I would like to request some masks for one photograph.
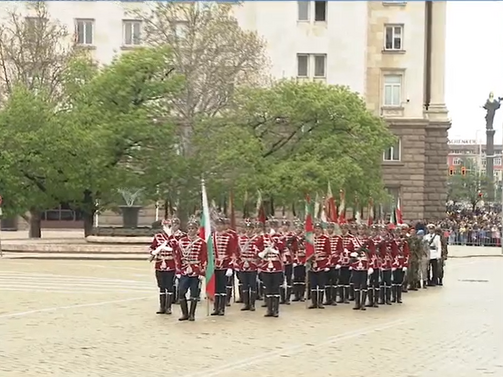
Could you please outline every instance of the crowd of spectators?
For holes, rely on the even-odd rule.
[[[469,206],[451,204],[447,206],[447,215],[445,219],[434,224],[441,228],[450,245],[489,246],[501,246],[501,235],[502,231],[501,212],[501,205],[489,205],[478,207],[474,209]],[[427,221],[420,221],[415,224],[416,231],[421,229],[426,230]]]

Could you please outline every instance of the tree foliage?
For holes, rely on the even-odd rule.
[[[455,202],[467,202],[471,204],[474,209],[479,201],[483,200],[483,193],[490,189],[490,184],[487,178],[477,167],[475,161],[472,159],[464,159],[460,168],[455,171],[453,175],[448,178],[448,200],[451,200]],[[465,175],[461,174],[463,168],[467,169]]]
[[[302,199],[306,193],[324,192],[329,181],[336,194],[342,188],[349,203],[358,200],[362,203],[371,196],[377,201],[385,196],[380,174],[382,151],[395,141],[385,123],[367,111],[364,101],[347,87],[284,80],[272,83],[267,76],[266,43],[255,33],[241,30],[227,3],[205,8],[190,2],[155,3],[147,12],[134,12],[144,20],[146,46],[120,55],[111,64],[99,66],[84,52],[75,49],[66,30],[55,21],[50,21],[44,3],[34,3],[30,11],[37,16],[33,20],[13,13],[0,29],[0,83],[6,88],[3,108],[0,112],[0,188],[11,215],[30,211],[35,219],[44,210],[64,202],[83,213],[86,232],[90,231],[93,215],[100,208],[114,208],[122,202],[117,189],[143,190],[142,205],[163,198],[177,207],[179,216],[187,218],[200,202],[199,180],[206,177],[211,196],[217,199],[227,197],[232,189],[238,204],[246,196],[251,201],[259,189],[272,205],[288,207]]]

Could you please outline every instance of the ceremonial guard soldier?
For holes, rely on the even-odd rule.
[[[266,234],[261,237],[261,249],[258,255],[261,259],[260,268],[265,291],[265,304],[267,308],[266,317],[279,317],[280,288],[283,282],[283,274],[282,253],[284,246],[278,237],[274,237],[269,234]]]
[[[331,257],[331,246],[329,237],[323,233],[323,227],[320,221],[314,224],[314,255],[310,258],[311,264],[311,268],[309,272],[309,280],[311,292],[311,299],[312,303],[309,307],[309,309],[324,309],[323,302],[325,287],[326,273],[330,270],[329,265]]]
[[[236,256],[237,250],[237,240],[235,236],[228,232],[224,218],[218,218],[215,222],[216,229],[212,235],[214,248],[215,260],[215,288],[214,309],[211,315],[214,316],[218,315],[221,316],[225,315],[225,309],[227,302],[227,284],[228,278],[233,276],[233,260]]]
[[[410,253],[408,243],[403,234],[404,225],[401,225],[397,231],[397,235],[395,237],[395,245],[397,246],[392,247],[393,258],[392,267],[392,303],[402,303],[402,290],[405,274],[407,272]]]
[[[351,252],[356,251],[360,244],[356,237],[349,233],[349,228],[348,224],[343,224],[341,228],[342,230],[342,237],[341,235],[343,249],[341,253],[339,265],[341,266],[339,278],[339,303],[344,303],[348,304],[349,302],[350,283],[351,273],[350,266],[351,268],[350,257]]]
[[[302,222],[299,221],[295,223],[295,233],[290,248],[293,255],[293,286],[294,302],[303,301],[305,300],[306,283],[306,255],[305,250],[304,227]]]
[[[331,248],[331,254],[329,264],[329,271],[326,272],[325,290],[326,300],[324,305],[337,305],[337,290],[339,279],[339,274],[341,266],[340,261],[341,253],[343,249],[342,242],[342,238],[335,234],[335,223],[329,222],[327,225],[327,235],[329,239]]]
[[[372,269],[369,270],[369,256],[368,258],[369,250],[366,243],[361,246],[355,251],[350,254],[351,260],[350,258],[352,272],[352,276],[355,293],[355,305],[353,310],[366,310],[365,306],[367,295],[367,282],[369,273],[373,273]]]
[[[380,236],[379,231],[379,226],[374,224],[370,230],[369,255],[369,286],[367,289],[368,293],[369,303],[365,306],[377,308],[378,306],[378,302],[380,289],[381,263],[380,250],[385,240]]]
[[[281,225],[281,233],[282,237],[281,241],[285,246],[284,252],[282,254],[283,258],[284,278],[284,285],[281,291],[281,299],[280,303],[289,305],[290,303],[292,292],[293,264],[293,256],[291,248],[294,238],[294,233],[290,231],[290,221],[283,219]]]
[[[255,311],[255,304],[257,296],[257,272],[260,261],[258,254],[263,248],[263,238],[255,232],[256,224],[248,220],[245,223],[245,233],[239,236],[239,249],[238,270],[243,286],[242,291],[242,295],[244,306],[241,310],[244,311]]]
[[[186,236],[186,233],[181,230],[180,227],[181,224],[179,219],[175,217],[174,217],[170,219],[167,219],[167,224],[170,226],[171,230],[171,238],[175,239],[177,242],[182,238]],[[174,290],[173,301],[174,303],[178,303],[179,290],[179,282],[177,278],[175,276],[174,281]]]
[[[179,240],[179,251],[177,254],[177,273],[179,280],[179,284],[180,304],[182,315],[178,320],[183,321],[187,320],[191,321],[195,321],[195,314],[200,292],[199,286],[200,280],[204,278],[204,273],[207,262],[207,246],[205,241],[198,236],[199,224],[196,220],[192,219],[187,223],[187,235]],[[189,310],[186,295],[190,291],[190,308]]]
[[[155,261],[155,274],[159,291],[159,295],[160,307],[156,314],[170,314],[174,296],[176,264],[176,256],[178,249],[178,243],[174,238],[172,234],[171,221],[165,219],[162,223],[163,227],[163,231],[156,234],[153,239],[150,249],[151,256],[150,261]]]
[[[384,236],[379,252],[382,261],[381,266],[381,272],[380,299],[379,304],[384,304],[391,305],[392,270],[393,256],[392,249],[396,248],[396,243],[392,233],[391,233],[395,226],[391,223],[388,227],[388,232]]]

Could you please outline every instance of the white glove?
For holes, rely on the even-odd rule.
[[[349,252],[347,248],[344,248],[343,252],[346,253],[348,253]]]
[[[341,267],[341,265],[337,264],[335,267],[335,269],[340,269]]]
[[[403,267],[403,271],[406,272],[407,271],[407,267]]]
[[[373,268],[369,268],[368,270],[368,274],[370,275],[373,274],[374,270]]]
[[[352,268],[350,265],[349,270],[353,270],[353,266]]]
[[[233,274],[233,270],[231,269],[227,269],[225,274],[227,278],[228,277],[231,277]]]
[[[353,252],[349,255],[353,258],[355,258],[359,255],[357,254],[359,253]]]
[[[205,279],[205,276],[200,275],[198,278],[202,283]]]
[[[293,267],[295,268],[298,264],[297,263],[293,263]]]
[[[175,275],[176,279],[180,279],[181,278],[181,274],[177,274]]]
[[[329,269],[328,267],[323,270],[326,272],[330,271],[330,267]]]
[[[165,246],[161,248],[163,249],[161,250],[168,251],[173,251],[173,248],[169,246]]]
[[[151,252],[151,253],[153,256],[157,256],[159,254],[160,250],[156,249]]]
[[[264,258],[266,254],[266,251],[260,251],[262,252],[258,253],[258,255],[260,258]]]
[[[279,250],[275,249],[272,249],[269,251],[276,255],[279,255],[280,254]]]
[[[395,269],[397,268],[392,268],[392,270],[391,268],[392,272],[397,270]]]

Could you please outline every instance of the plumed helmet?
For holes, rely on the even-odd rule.
[[[270,226],[271,227],[275,227],[279,225],[279,224],[278,220],[274,218],[271,218],[267,220],[266,224]]]
[[[187,223],[187,228],[198,228],[200,224],[198,219],[194,217],[190,217]]]
[[[215,219],[215,224],[218,225],[224,225],[226,224],[225,219],[224,217],[219,217]]]
[[[281,222],[281,225],[284,226],[290,226],[291,224],[289,220],[285,218],[283,218]]]
[[[335,229],[335,223],[333,222],[329,222],[325,225],[327,225],[327,229]]]

